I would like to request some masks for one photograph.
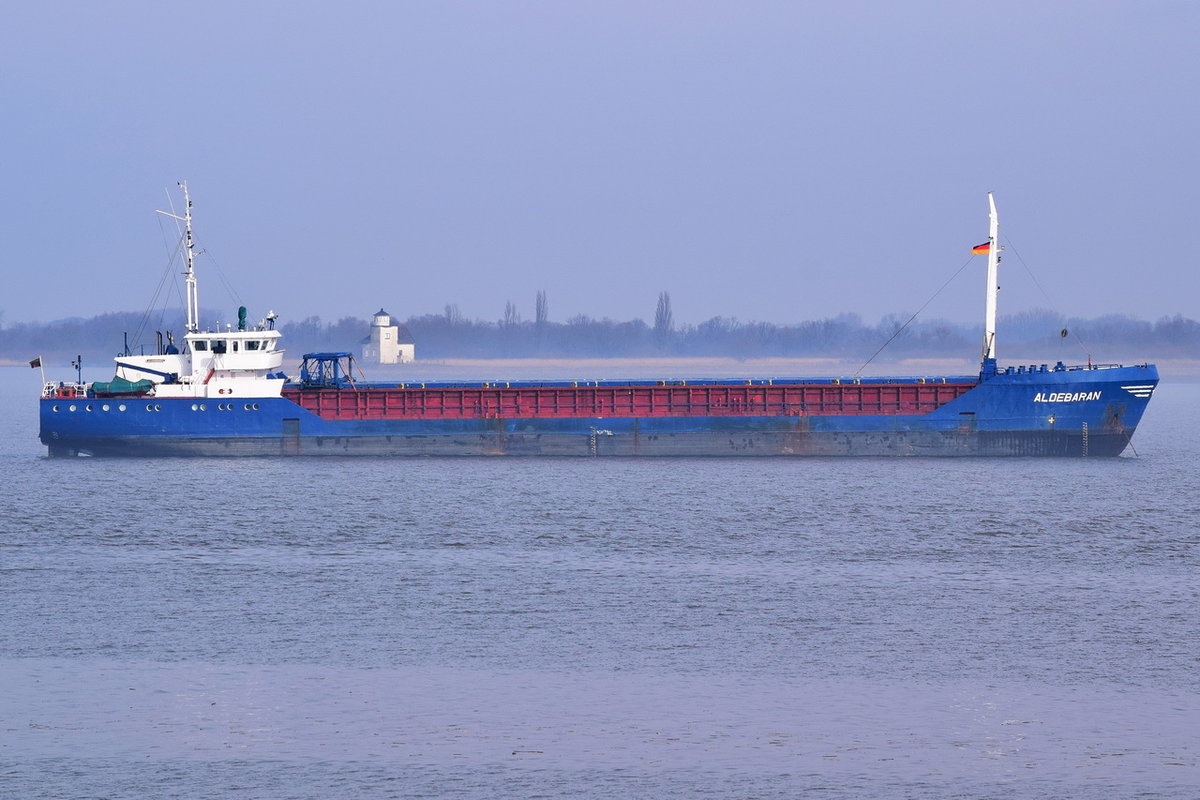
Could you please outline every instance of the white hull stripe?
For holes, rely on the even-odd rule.
[[[1150,397],[1155,386],[1152,384],[1147,385],[1123,385],[1121,388],[1140,398],[1146,398]]]

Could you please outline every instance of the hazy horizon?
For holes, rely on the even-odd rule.
[[[807,323],[846,319],[851,319],[865,327],[886,326],[895,322],[926,326],[944,323],[959,328],[983,327],[982,313],[978,319],[955,320],[945,317],[935,317],[904,310],[885,312],[876,317],[863,315],[851,310],[844,310],[816,318],[783,320],[744,319],[721,314],[703,319],[681,319],[676,311],[673,331],[689,329],[718,318],[739,325],[763,324],[782,328]],[[146,309],[123,308],[52,319],[15,320],[0,312],[0,331],[9,325],[46,326],[84,322],[103,316],[146,315]],[[372,317],[380,307],[377,301],[375,310],[336,316],[326,315],[314,310],[278,316],[274,325],[303,322],[316,317],[323,324],[334,324],[350,318],[362,321],[365,329],[369,328]],[[579,317],[598,323],[610,322],[615,323],[641,322],[653,327],[654,312],[623,318],[590,314],[584,308],[567,318],[561,318],[551,312],[547,322],[554,325],[567,325]],[[1162,314],[1152,318],[1114,311],[1113,313],[1071,317],[1060,315],[1064,321],[1076,320],[1093,321],[1111,317],[1135,322],[1152,323],[1181,316],[1188,321],[1195,319],[1179,314]],[[236,308],[231,308],[214,314],[211,308],[201,308],[201,329],[216,329],[237,322]],[[402,324],[414,319],[445,316],[445,309],[416,310],[407,314],[393,314],[385,301],[382,310],[388,311],[394,322]],[[1034,306],[1027,309],[998,314],[999,324],[1021,318],[1027,314],[1059,314],[1052,309]],[[502,307],[499,315],[475,317],[462,316],[462,321],[472,325],[505,325]],[[271,308],[248,308],[248,324],[257,325]],[[528,305],[530,313],[522,312],[516,324],[534,324],[532,300]],[[181,322],[186,315],[184,309],[167,306],[167,316],[176,311]],[[150,317],[161,317],[156,310],[151,312]]]
[[[1200,66],[1193,42],[1200,5],[1170,2],[960,4],[843,2],[516,4],[396,2],[207,4],[187,9],[137,1],[119,4],[52,2],[10,8],[0,42],[9,118],[6,192],[0,200],[0,312],[4,324],[82,317],[149,306],[175,246],[174,224],[153,212],[179,202],[174,182],[186,178],[193,195],[202,305],[334,320],[385,309],[402,319],[456,305],[466,319],[500,319],[508,302],[532,319],[536,291],[547,291],[551,318],[651,319],[659,291],[670,291],[676,321],[695,324],[717,316],[781,324],[853,313],[868,321],[915,311],[965,264],[922,317],[969,324],[983,317],[983,261],[969,250],[987,237],[987,191],[996,192],[1004,254],[1000,314],[1043,308],[1071,317],[1200,318],[1200,274],[1177,255],[1190,225],[1199,113],[1193,102]]]

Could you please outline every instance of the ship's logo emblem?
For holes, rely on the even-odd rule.
[[[1152,384],[1147,384],[1145,385],[1123,385],[1122,388],[1137,397],[1142,398],[1148,398],[1150,397],[1155,386]]]

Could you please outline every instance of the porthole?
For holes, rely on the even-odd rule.
[[[153,405],[147,403],[146,407],[146,411],[152,411],[154,410]]]
[[[68,406],[68,410],[73,412],[77,410],[77,407],[73,404],[72,404]]]
[[[60,407],[58,405],[54,405],[53,407],[52,405],[52,411],[56,413],[60,411]]]
[[[110,406],[108,404],[103,404],[101,407],[102,411],[106,412],[110,410]]]
[[[254,403],[253,406],[253,410],[259,410],[260,407],[258,403]]]
[[[126,407],[127,408],[125,404],[122,404],[118,405],[118,411],[122,412],[126,411]]]
[[[206,404],[202,403],[199,406],[200,411],[205,411],[206,409]]]
[[[162,410],[162,408],[160,404],[155,404],[153,409],[157,412]]]
[[[85,410],[89,412],[93,411],[93,405],[89,404],[85,406]]]
[[[247,403],[244,406],[244,410],[251,410],[252,407],[251,404]]]
[[[199,406],[197,404],[193,403],[191,406],[191,411],[195,411],[199,410]]]

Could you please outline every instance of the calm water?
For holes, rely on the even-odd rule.
[[[800,461],[186,460],[48,460],[36,439],[36,371],[0,368],[0,609],[0,797],[104,798],[713,797],[937,798],[1180,797],[1200,794],[1200,630],[1200,509],[1198,385],[1166,383],[1134,440],[1140,456],[1109,460]]]

